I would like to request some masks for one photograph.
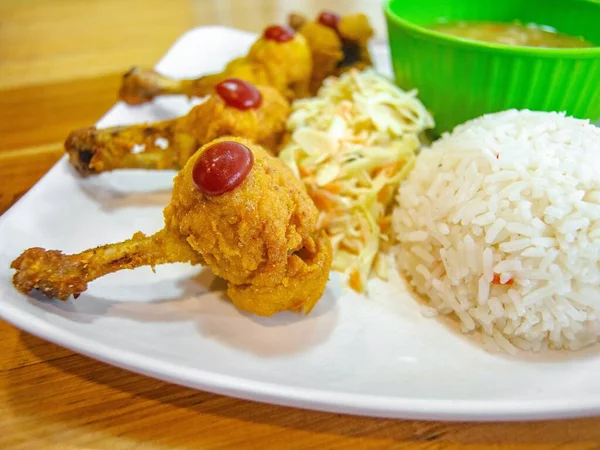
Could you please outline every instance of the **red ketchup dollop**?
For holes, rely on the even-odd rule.
[[[318,17],[317,21],[322,25],[329,27],[337,31],[339,23],[341,18],[340,15],[330,11],[322,11]]]
[[[249,148],[237,142],[231,141],[221,141],[210,146],[204,150],[197,160],[194,166],[192,176],[194,184],[201,193],[212,196],[221,195],[234,189],[242,183],[252,168],[254,160],[253,155]]]
[[[273,25],[275,26],[270,26],[265,29],[264,33],[264,37],[269,40],[273,40],[279,42],[285,42],[289,41],[293,39],[295,35],[295,31],[293,29],[277,25]]]
[[[226,104],[240,110],[257,109],[262,104],[262,96],[259,90],[252,84],[246,81],[236,78],[230,78],[219,83],[214,87],[219,96],[224,100]]]

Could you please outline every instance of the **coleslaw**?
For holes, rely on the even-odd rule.
[[[416,153],[421,146],[420,135],[423,131],[434,126],[433,118],[416,96],[416,91],[405,92],[372,70],[362,71],[352,70],[337,78],[327,78],[316,97],[294,101],[287,125],[290,137],[279,156],[304,182],[311,197],[320,211],[318,227],[326,230],[331,240],[334,252],[332,269],[347,274],[349,286],[362,293],[372,271],[382,278],[386,278],[387,270],[380,250],[386,250],[389,239],[388,230],[391,224],[390,207],[400,182],[412,167]]]

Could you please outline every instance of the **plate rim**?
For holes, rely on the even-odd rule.
[[[405,419],[484,422],[559,419],[600,415],[600,398],[593,397],[571,402],[568,398],[531,400],[495,400],[490,408],[490,400],[466,400],[413,398],[322,390],[317,388],[297,387],[227,375],[196,368],[184,367],[172,362],[152,358],[131,350],[118,349],[88,336],[82,336],[32,315],[17,306],[0,300],[0,318],[21,330],[85,356],[142,375],[194,389],[242,399],[310,410],[374,417]],[[0,228],[28,198],[44,186],[45,180],[59,170],[59,166],[67,162],[64,154],[45,175],[18,201],[0,217]],[[183,39],[196,32],[216,30],[249,35],[256,35],[247,31],[220,25],[193,27],[178,37],[157,63],[156,68]],[[109,115],[119,103],[115,103],[98,121]]]
[[[591,416],[600,414],[600,402],[595,397],[573,403],[567,398],[559,400],[517,401],[513,400],[494,401],[494,407],[490,408],[490,400],[425,399],[421,398],[391,397],[380,395],[335,392],[313,388],[285,386],[270,382],[259,381],[187,367],[182,367],[175,363],[153,358],[133,351],[115,348],[102,342],[61,328],[36,316],[32,316],[12,304],[0,302],[0,317],[20,329],[48,341],[89,357],[132,372],[191,388],[242,399],[310,410],[375,417],[404,419],[483,422],[492,421],[513,421],[559,419]]]

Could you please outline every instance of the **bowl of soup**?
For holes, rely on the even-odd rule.
[[[450,130],[456,125],[484,114],[513,108],[546,111],[564,111],[575,117],[600,120],[600,1],[592,0],[493,0],[389,0],[385,7],[393,69],[397,84],[404,89],[417,89],[420,97],[434,115],[437,134]]]

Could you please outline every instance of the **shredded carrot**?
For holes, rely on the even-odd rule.
[[[332,182],[322,187],[326,190],[334,194],[338,194],[341,190],[341,185],[338,183],[336,183]]]
[[[501,280],[501,275],[497,273],[494,273],[492,283],[498,285],[512,285],[514,282],[513,278],[508,279],[505,283],[502,283]]]
[[[315,191],[310,194],[318,210],[326,212],[330,211],[334,208],[334,203],[327,195],[319,191]]]
[[[303,166],[299,166],[298,168],[299,172],[302,177],[307,177],[311,172]]]
[[[378,201],[385,204],[389,202],[388,201],[393,194],[394,189],[391,185],[387,185],[382,189],[378,192],[377,197]]]
[[[360,273],[355,268],[350,275],[348,282],[349,286],[357,292],[362,292],[362,285],[360,275]]]
[[[390,228],[391,224],[391,220],[390,216],[386,216],[379,219],[378,224],[380,228],[381,232],[385,233]]]
[[[398,172],[404,164],[404,161],[398,161],[384,168],[384,173],[388,176],[392,176]]]

